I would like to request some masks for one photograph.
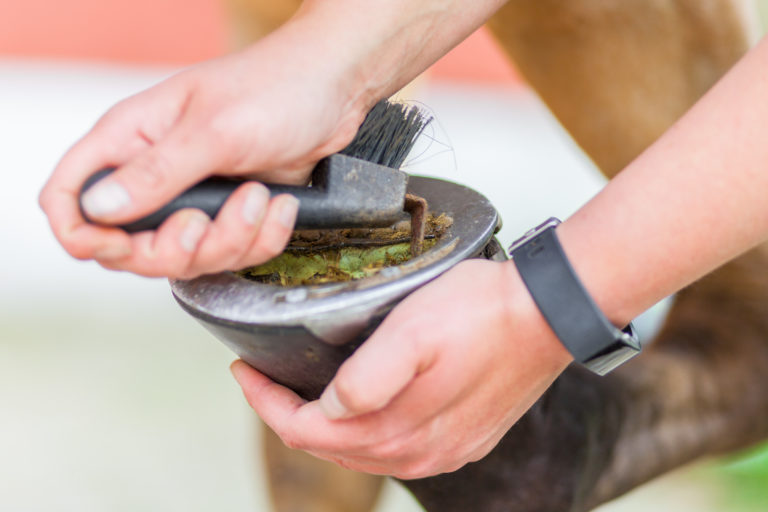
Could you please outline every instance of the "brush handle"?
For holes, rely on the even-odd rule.
[[[400,171],[379,168],[370,163],[342,155],[334,155],[320,161],[313,172],[313,187],[266,184],[271,196],[287,193],[296,197],[300,202],[295,229],[313,229],[370,227],[390,225],[398,220],[403,209],[406,180],[400,177]],[[246,181],[223,178],[209,178],[193,186],[156,211],[137,220],[117,226],[130,233],[157,229],[167,218],[177,211],[186,208],[200,209],[213,219],[233,192]],[[97,182],[113,172],[116,168],[106,168],[88,178],[81,189],[80,196]],[[365,171],[372,173],[367,187],[351,187],[345,183],[355,176],[366,177]],[[81,204],[81,213],[87,221],[99,224],[86,214]],[[377,190],[370,189],[377,186],[381,188]],[[388,201],[384,200],[388,196],[392,198]]]
[[[247,181],[222,178],[209,178],[188,189],[170,202],[154,212],[134,221],[117,226],[129,233],[134,233],[156,229],[168,218],[174,213],[185,208],[193,208],[201,210],[213,220],[224,204],[234,191]],[[300,210],[296,220],[297,228],[301,225],[306,229],[313,228],[311,220],[319,206],[319,196],[308,187],[266,184],[272,198],[279,194],[288,193],[295,196],[300,202]],[[116,168],[107,168],[96,173],[86,181],[81,191],[81,195],[97,182],[113,172]],[[98,223],[87,215],[81,205],[81,212],[88,222]]]
[[[241,183],[232,180],[218,179],[208,179],[192,187],[158,210],[137,220],[117,226],[130,233],[157,229],[168,217],[177,211],[186,208],[193,208],[200,209],[210,217],[214,218],[226,200]],[[116,168],[107,168],[99,171],[88,178],[81,189],[80,196],[81,200],[80,207],[81,213],[85,219],[92,223],[99,224],[97,220],[90,218],[82,206],[82,195],[96,183],[114,172]]]

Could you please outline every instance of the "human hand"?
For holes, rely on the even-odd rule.
[[[119,170],[84,193],[83,204],[89,216],[106,225],[131,221],[159,208],[188,186],[211,174],[256,174],[260,180],[304,184],[310,167],[321,158],[342,149],[350,142],[369,108],[378,100],[394,93],[479,26],[501,5],[502,0],[479,0],[469,5],[464,0],[396,1],[381,9],[364,2],[307,0],[288,23],[243,52],[195,67],[115,106],[64,156],[41,193],[40,202],[56,237],[68,252],[79,259],[94,259],[107,268],[127,270],[146,275],[190,278],[203,273],[236,268],[264,261],[282,250],[293,224],[297,205],[287,195],[268,202],[265,189],[255,184],[245,186],[231,197],[213,223],[196,210],[183,210],[170,217],[157,231],[128,235],[120,230],[86,223],[80,214],[77,197],[86,178],[102,168],[116,166]]]
[[[275,383],[240,360],[231,368],[252,407],[289,447],[301,449],[354,470],[412,479],[453,471],[486,455],[568,364],[571,358],[540,316],[512,264],[469,259],[406,298],[386,318],[379,328],[340,368],[320,400],[307,403],[290,390]]]
[[[239,268],[268,260],[281,252],[290,235],[296,217],[297,201],[287,194],[270,199],[267,189],[257,182],[242,186],[233,194],[212,223],[201,211],[189,209],[176,212],[158,230],[129,235],[122,230],[85,222],[79,209],[78,194],[86,178],[103,167],[118,166],[117,171],[84,194],[83,205],[89,216],[107,225],[124,223],[154,211],[193,184],[210,175],[251,175],[261,180],[292,184],[304,184],[315,161],[344,147],[353,138],[366,107],[348,100],[345,88],[337,83],[342,74],[329,69],[327,63],[306,61],[312,53],[281,33],[243,52],[196,66],[116,105],[99,120],[92,130],[66,153],[40,195],[40,203],[58,240],[71,255],[81,259],[95,259],[105,267],[131,271],[142,275],[190,278],[203,273]]]

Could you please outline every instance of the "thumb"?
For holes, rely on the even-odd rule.
[[[157,210],[188,188],[222,166],[221,150],[210,143],[212,138],[205,136],[203,131],[179,127],[154,145],[145,150],[118,168],[114,173],[99,181],[86,191],[82,197],[82,206],[89,217],[108,224],[116,224],[135,219]]]
[[[329,419],[349,418],[383,409],[420,373],[427,369],[433,359],[433,354],[422,345],[417,344],[400,329],[389,329],[386,320],[375,333],[340,367],[335,377],[325,390],[319,400],[320,408]]]

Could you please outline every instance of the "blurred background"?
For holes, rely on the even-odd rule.
[[[27,0],[23,2],[0,0],[0,168],[7,181],[0,191],[0,511],[50,511],[268,510],[255,419],[227,370],[234,356],[175,305],[166,282],[106,271],[94,264],[70,259],[55,242],[35,201],[39,190],[63,152],[113,103],[158,82],[183,66],[229,52],[241,37],[231,11],[217,0]],[[603,179],[500,54],[485,31],[480,31],[429,70],[403,97],[424,103],[435,114],[434,144],[412,163],[410,170],[467,183],[487,195],[499,208],[506,223],[500,237],[505,245],[523,231],[551,215],[566,217],[602,187]],[[658,480],[601,509],[606,512],[689,510],[747,512],[768,510],[768,452],[758,450],[725,460],[705,461]],[[417,511],[421,508],[393,483],[387,487],[378,511]],[[761,2],[761,11],[768,14],[768,0]]]

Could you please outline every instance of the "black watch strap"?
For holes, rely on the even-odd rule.
[[[536,304],[555,334],[576,360],[601,375],[606,373],[640,352],[640,346],[631,323],[622,331],[611,324],[597,306],[576,275],[565,254],[555,232],[555,228],[561,221],[553,218],[528,233],[510,247],[510,253],[524,282]]]

